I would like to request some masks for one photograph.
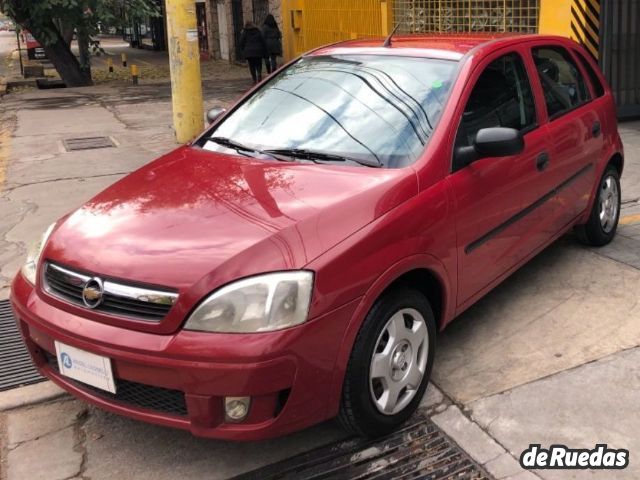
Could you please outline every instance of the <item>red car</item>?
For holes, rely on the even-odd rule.
[[[49,228],[12,284],[12,305],[33,360],[43,374],[74,395],[107,410],[146,421],[190,430],[194,435],[239,440],[254,440],[285,434],[337,416],[349,432],[376,436],[394,428],[413,414],[426,388],[433,363],[437,332],[550,243],[573,228],[585,243],[597,246],[611,242],[618,223],[623,152],[612,94],[594,60],[577,44],[567,39],[543,36],[460,36],[395,37],[389,45],[377,40],[353,41],[321,48],[299,58],[256,87],[227,112],[210,111],[212,123],[202,136],[122,179]]]

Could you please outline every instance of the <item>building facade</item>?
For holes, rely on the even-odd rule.
[[[621,117],[640,116],[640,0],[195,0],[201,58],[236,62],[243,61],[241,53],[237,47],[244,24],[249,19],[261,26],[267,14],[273,14],[283,33],[284,60],[290,60],[316,47],[349,39],[386,36],[397,25],[400,33],[447,32],[512,32],[554,34],[569,37],[581,43],[599,63],[613,88]],[[158,49],[166,49],[164,18],[154,19],[141,37],[140,46],[145,46],[145,38],[149,37],[152,47]],[[163,0],[157,0],[162,8]]]
[[[640,4],[640,0],[281,0],[285,58],[290,59],[321,45],[350,39],[386,36],[396,25],[400,33],[520,32],[562,35],[580,42],[600,64],[614,91],[620,117],[640,116]]]
[[[240,52],[237,47],[244,23],[249,20],[261,25],[268,14],[273,14],[282,30],[282,7],[281,0],[201,0],[197,2],[204,6],[203,13],[198,15],[198,26],[200,31],[202,23],[206,21],[206,40],[201,45],[201,52],[206,45],[209,58],[225,60],[231,62],[243,60]]]

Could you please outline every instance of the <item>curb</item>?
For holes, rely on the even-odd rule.
[[[28,86],[29,87],[37,88],[37,83],[35,78],[31,78],[27,79],[14,79],[7,81],[7,87],[10,91],[11,88],[22,87]]]
[[[50,381],[43,382],[0,392],[0,412],[16,409],[38,404],[68,395],[69,394]]]
[[[465,416],[458,406],[450,405],[447,409],[440,413],[431,417],[432,421],[470,456],[491,474],[495,478],[501,480],[538,480],[540,477],[530,471],[524,470],[513,456],[475,423]]]

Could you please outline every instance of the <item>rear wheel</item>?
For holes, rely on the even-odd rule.
[[[428,301],[421,293],[412,289],[396,289],[382,296],[375,304],[367,316],[356,339],[345,375],[339,421],[347,431],[363,436],[376,436],[386,434],[409,418],[418,406],[427,386],[434,358],[436,329],[433,313]]]
[[[621,201],[620,175],[617,169],[610,164],[606,169],[600,181],[599,187],[595,201],[587,223],[576,227],[576,232],[581,242],[587,245],[596,246],[603,246],[611,242],[615,235],[617,228],[620,213]]]

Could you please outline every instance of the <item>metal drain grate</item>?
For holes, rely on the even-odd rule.
[[[386,437],[376,440],[351,439],[328,445],[236,477],[232,480],[274,480],[278,479],[303,480],[374,479],[469,480],[489,480],[493,478],[478,465],[428,418],[417,416],[410,425]]]
[[[113,141],[110,137],[102,136],[96,137],[83,137],[64,139],[63,142],[64,146],[67,151],[76,151],[94,149],[116,147]]]
[[[23,343],[19,332],[8,300],[0,301],[0,366],[0,391],[6,390],[21,386],[39,382],[45,380],[37,371],[31,360],[29,353]]]

